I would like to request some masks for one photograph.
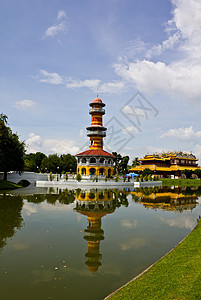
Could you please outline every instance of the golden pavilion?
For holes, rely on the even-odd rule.
[[[105,114],[105,110],[102,108],[106,106],[105,105],[100,98],[96,98],[89,104],[91,108],[88,113],[91,115],[91,125],[85,129],[87,129],[87,136],[90,138],[89,143],[89,149],[76,155],[78,164],[77,165],[77,175],[78,173],[82,176],[87,177],[102,176],[106,176],[111,177],[114,171],[113,164],[115,156],[103,150],[103,139],[106,135],[107,128],[103,126],[102,116]]]
[[[173,176],[173,177],[177,178],[181,177],[182,171],[186,170],[184,169],[195,171],[198,167],[199,169],[197,162],[198,160],[192,153],[188,154],[189,153],[179,151],[179,152],[174,151],[174,152],[155,153],[150,155],[150,154],[145,155],[144,158],[140,159],[140,165],[137,166],[129,170],[130,172],[134,172],[138,174],[141,174],[145,168],[148,168],[153,171],[153,174],[164,178]]]

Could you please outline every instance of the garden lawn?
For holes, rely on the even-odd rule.
[[[11,182],[10,181],[0,180],[0,190],[7,190],[14,189],[22,187],[22,186],[19,185]]]
[[[201,219],[193,231],[177,246],[169,253],[150,268],[150,269],[137,279],[129,283],[111,297],[112,300],[119,299],[123,300],[124,299],[142,299],[158,299],[162,300],[169,299],[187,299],[191,300],[196,299],[201,299]]]
[[[162,185],[165,186],[201,186],[201,179],[159,179],[162,180]]]

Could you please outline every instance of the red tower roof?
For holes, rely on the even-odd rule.
[[[93,103],[102,103],[102,100],[99,98],[95,98],[93,101]]]
[[[78,154],[75,155],[77,156],[106,156],[115,157],[114,155],[107,152],[103,150],[87,150]]]

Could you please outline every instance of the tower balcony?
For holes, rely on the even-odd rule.
[[[87,135],[88,137],[93,136],[100,136],[105,137],[106,136],[106,132],[98,130],[87,130]]]
[[[105,114],[105,110],[100,107],[100,108],[93,107],[93,108],[89,110],[89,114],[97,113],[101,113],[103,116]]]

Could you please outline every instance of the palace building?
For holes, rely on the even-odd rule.
[[[198,168],[199,168],[197,163],[198,159],[191,153],[190,154],[183,152],[178,152],[174,151],[176,152],[156,153],[150,155],[148,154],[143,158],[139,160],[140,164],[140,165],[130,169],[129,171],[141,174],[145,168],[150,168],[148,169],[152,170],[154,175],[158,175],[160,177],[168,177],[172,176],[177,177],[181,177],[182,171],[186,170],[185,169],[194,171]]]
[[[103,109],[105,105],[100,98],[96,98],[89,104],[91,108],[88,113],[91,115],[91,125],[85,129],[87,129],[87,136],[90,138],[89,143],[89,149],[76,155],[78,164],[77,165],[77,171],[80,175],[85,177],[102,176],[106,176],[111,177],[114,171],[113,164],[115,156],[103,150],[103,139],[106,135],[107,128],[103,126],[102,116],[105,114],[105,109]]]

